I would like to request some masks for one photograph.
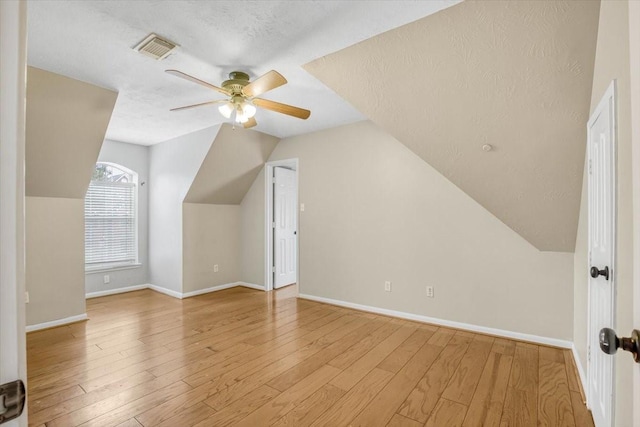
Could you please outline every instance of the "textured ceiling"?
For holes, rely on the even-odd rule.
[[[466,1],[428,17],[380,35],[305,65],[305,69],[329,86],[379,126],[394,136],[532,244],[541,250],[572,252],[574,248],[581,192],[584,155],[597,32],[599,5],[598,1]],[[493,145],[493,151],[481,150],[484,144]]]
[[[93,171],[117,97],[117,93],[89,84],[29,66],[27,79],[25,170],[26,168],[25,191],[27,196],[71,198],[84,199]]]
[[[280,71],[290,83],[269,93],[263,97],[311,109],[311,118],[305,121],[263,110],[257,113],[258,131],[281,137],[310,132],[364,119],[362,114],[300,67],[304,63],[433,13],[459,1],[455,0],[426,1],[105,1],[32,1],[28,3],[29,34],[28,61],[31,65],[118,91],[119,98],[106,135],[109,139],[149,145],[221,123],[223,119],[214,106],[172,113],[169,108],[222,98],[218,93],[165,74],[164,69],[175,68],[219,85],[231,70],[245,70],[254,78],[272,69]],[[130,49],[151,32],[155,32],[179,44],[180,48],[164,61],[156,61]]]
[[[224,124],[219,131],[200,168],[184,200],[187,203],[230,204],[240,204],[243,198],[255,180],[260,171],[279,141],[278,138],[256,131],[239,128]]]

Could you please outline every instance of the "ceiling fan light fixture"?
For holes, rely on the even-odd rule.
[[[235,108],[234,104],[230,102],[227,102],[218,107],[220,113],[226,118],[231,118],[232,113],[234,112]]]
[[[244,114],[247,118],[251,118],[255,116],[257,110],[255,106],[251,103],[247,101],[242,104],[242,110]]]

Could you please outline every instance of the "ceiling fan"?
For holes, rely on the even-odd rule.
[[[305,109],[257,97],[270,90],[274,89],[287,83],[286,79],[279,73],[273,70],[266,73],[253,81],[249,81],[249,74],[239,71],[232,71],[229,75],[229,80],[222,82],[221,88],[177,70],[169,69],[167,73],[206,87],[228,96],[228,99],[210,101],[171,109],[170,111],[176,111],[214,104],[221,104],[218,108],[220,113],[226,118],[233,118],[234,122],[242,124],[244,128],[250,128],[257,125],[254,116],[258,107],[295,117],[306,120],[310,115],[310,111]]]

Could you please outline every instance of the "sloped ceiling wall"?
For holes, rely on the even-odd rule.
[[[305,69],[336,91],[378,125],[403,143],[538,249],[548,251],[574,251],[581,191],[582,175],[599,11],[599,1],[466,1],[455,6],[307,64]],[[481,150],[484,144],[493,145],[493,151]]]
[[[226,124],[221,127],[190,188],[184,202],[189,203],[220,204],[239,204],[247,192],[270,155],[279,141],[279,138],[259,132],[236,127]]]
[[[118,94],[115,92],[29,66],[27,77],[26,126],[26,196],[70,198],[83,199],[90,181],[92,170],[97,160]]]

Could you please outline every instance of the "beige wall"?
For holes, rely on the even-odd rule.
[[[619,335],[627,336],[632,328],[632,291],[633,269],[632,260],[633,248],[631,144],[630,84],[629,65],[629,28],[628,1],[603,1],[601,4],[591,103],[591,112],[596,107],[612,79],[617,79],[617,112],[618,152],[617,175],[618,193],[617,214],[616,283],[617,290],[616,329]],[[586,369],[587,292],[586,259],[587,247],[586,208],[586,196],[584,190],[581,208],[581,219],[575,253],[576,270],[574,288],[575,317],[574,340],[580,354],[582,364]],[[633,360],[625,355],[618,355],[616,359],[616,425],[625,426],[625,422],[632,419],[632,379]]]
[[[252,284],[263,286],[265,285],[265,195],[265,172],[263,167],[247,193],[244,197],[240,206],[241,208],[241,281]]]
[[[240,249],[240,205],[215,205],[184,203],[182,216],[183,220],[183,281],[182,292],[186,293],[224,284],[240,281],[241,272]],[[219,265],[219,272],[214,272],[214,264]]]
[[[84,268],[84,199],[47,198],[43,197],[26,197],[26,289],[30,295],[30,302],[27,306],[27,326],[67,318],[85,313]]]
[[[84,198],[111,116],[118,94],[113,91],[36,68],[28,67],[26,114],[26,196]]]
[[[269,160],[299,158],[300,202],[305,204],[305,212],[300,213],[300,293],[307,294],[488,327],[566,340],[572,339],[572,316],[573,254],[540,252],[399,142],[368,121],[282,140]],[[435,298],[426,298],[426,285],[435,286]],[[257,249],[253,263],[263,266],[264,261]],[[384,280],[392,281],[392,293],[384,292]]]

